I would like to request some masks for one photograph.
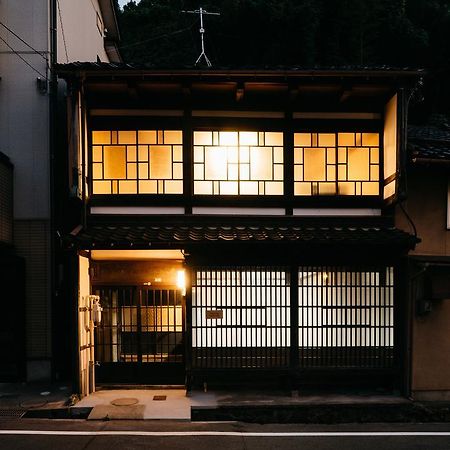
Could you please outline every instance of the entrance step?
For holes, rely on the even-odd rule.
[[[155,387],[141,389],[137,389],[134,385],[132,389],[102,389],[82,399],[75,407],[89,407],[93,408],[88,418],[90,420],[135,419],[181,420],[185,421],[191,419],[191,401],[186,395],[185,389],[155,389]]]

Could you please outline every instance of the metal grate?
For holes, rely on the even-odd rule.
[[[393,365],[394,335],[394,276],[392,267],[382,268],[378,270],[362,271],[332,267],[300,267],[299,272],[299,359],[301,367],[349,367],[388,368]]]
[[[272,368],[289,366],[290,330],[290,291],[289,272],[282,267],[247,267],[211,268],[197,267],[193,269],[192,286],[192,364],[194,368]]]
[[[96,294],[100,296],[103,311],[101,324],[96,329],[96,359],[101,362],[124,362],[161,363],[182,362],[184,353],[183,334],[183,309],[181,292],[176,289],[164,289],[145,287],[100,287],[95,289]]]
[[[0,408],[0,417],[3,418],[20,418],[26,413],[26,409],[14,409],[4,408]]]

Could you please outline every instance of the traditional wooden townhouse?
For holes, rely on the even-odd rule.
[[[61,299],[68,307],[64,322],[81,394],[89,393],[98,384],[185,384],[188,388],[219,383],[282,383],[293,388],[306,385],[387,387],[409,393],[411,305],[409,301],[407,256],[419,240],[412,234],[395,228],[395,206],[403,189],[407,99],[421,71],[371,68],[246,70],[155,69],[121,64],[75,63],[58,66],[59,76],[68,82],[68,131],[67,166],[60,169],[69,175],[60,195],[72,195],[60,204],[66,221],[60,224],[67,291]],[[70,214],[67,205],[77,208],[78,215]],[[97,303],[103,308],[100,321]]]

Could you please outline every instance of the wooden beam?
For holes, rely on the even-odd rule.
[[[236,101],[238,102],[242,100],[244,96],[245,90],[245,88],[244,83],[237,83],[236,88]]]

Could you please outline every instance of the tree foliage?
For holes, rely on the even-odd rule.
[[[318,66],[325,67],[355,65],[409,67],[423,67],[434,70],[448,68],[450,61],[450,0],[201,0],[142,0],[137,4],[131,0],[118,15],[122,34],[121,51],[125,61],[172,67],[192,66],[200,53],[199,24],[198,15],[186,14],[181,10],[196,9],[200,6],[211,12],[220,12],[220,16],[206,16],[205,21],[205,43],[207,55],[216,67],[256,67],[260,68],[283,66],[310,67]]]
[[[369,65],[378,64],[418,66],[436,66],[448,64],[450,57],[450,0],[203,0],[200,5],[209,11],[220,12],[221,16],[206,16],[205,21],[207,54],[219,66],[279,65],[320,66],[358,64]],[[124,7],[119,16],[123,39],[122,52],[126,60],[179,66],[193,63],[200,50],[198,15],[182,14],[182,10],[199,8],[199,2],[182,0],[141,0],[139,5],[132,1]]]

